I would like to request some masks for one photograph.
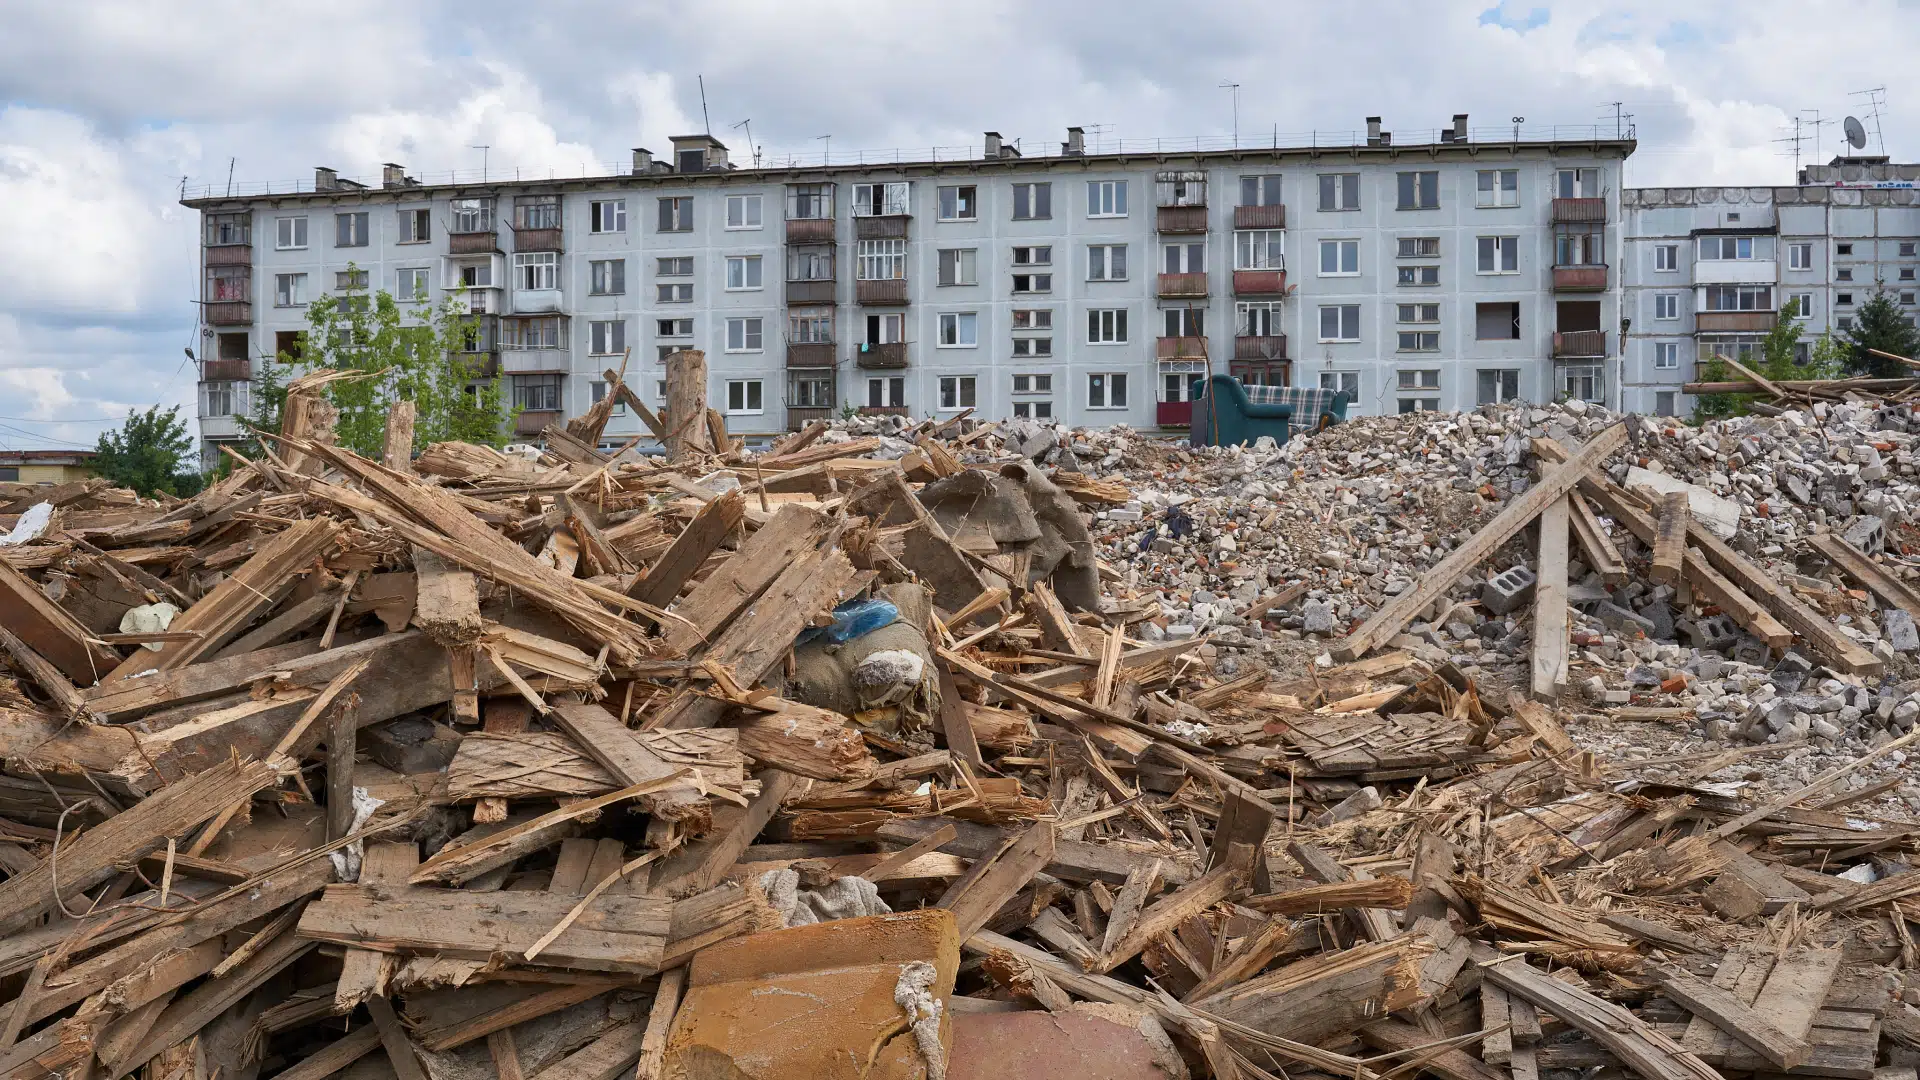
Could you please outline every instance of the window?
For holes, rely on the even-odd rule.
[[[294,274],[279,274],[275,276],[275,304],[280,307],[291,307],[307,304],[307,285],[308,275],[302,272]]]
[[[1476,206],[1482,208],[1514,207],[1519,205],[1518,184],[1518,170],[1513,169],[1477,170]]]
[[[1439,342],[1440,336],[1437,331],[1400,331],[1397,336],[1397,352],[1434,352],[1439,350],[1440,346]]]
[[[1397,304],[1396,321],[1402,323],[1439,323],[1440,304]]]
[[[590,202],[590,230],[594,233],[624,233],[626,229],[626,200],[605,200]]]
[[[1015,309],[1012,314],[1012,328],[1016,330],[1051,329],[1053,325],[1052,317],[1053,313],[1052,309]]]
[[[305,249],[308,245],[308,219],[304,216],[297,217],[283,217],[276,219],[276,248],[280,250]]]
[[[1017,394],[1052,393],[1052,374],[1014,374],[1012,378],[1012,393]]]
[[[762,227],[762,196],[758,194],[727,195],[725,204],[727,229],[758,229]]]
[[[1699,238],[1698,258],[1703,261],[1750,260],[1755,258],[1754,236],[1703,236]]]
[[[1899,269],[1898,280],[1903,281],[1911,281],[1915,280],[1915,268],[1911,267],[1903,267]]]
[[[1901,257],[1914,257],[1920,250],[1920,242],[1912,241],[1900,241],[1898,247],[1898,255]]]
[[[235,415],[235,383],[231,381],[211,381],[203,384],[203,415],[210,417],[221,417]]]
[[[1438,237],[1402,237],[1397,239],[1397,258],[1437,258],[1440,254],[1440,241]]]
[[[854,213],[855,217],[868,216],[906,215],[910,213],[910,185],[905,182],[854,184]]]
[[[1476,403],[1480,405],[1497,404],[1515,400],[1519,397],[1519,371],[1510,369],[1482,369],[1476,372]]]
[[[1355,276],[1359,273],[1358,262],[1359,240],[1320,240],[1319,245],[1319,276]]]
[[[657,275],[661,277],[678,277],[691,276],[694,272],[694,259],[690,257],[665,257],[657,259]]]
[[[1197,274],[1206,272],[1204,241],[1163,243],[1163,272],[1170,274]]]
[[[336,247],[359,247],[368,245],[368,223],[369,217],[368,212],[336,213]]]
[[[1511,302],[1476,304],[1476,340],[1518,340],[1520,336],[1520,304]]]
[[[451,232],[461,234],[493,232],[493,204],[491,199],[481,198],[461,198],[452,200],[450,206]]]
[[[1849,256],[1853,254],[1853,243],[1836,243],[1836,255]]]
[[[905,407],[905,377],[875,377],[867,379],[867,406],[872,407]]]
[[[564,347],[562,331],[563,320],[557,316],[503,319],[501,323],[501,340],[503,347],[522,349],[558,349]]]
[[[1566,397],[1599,404],[1603,399],[1604,379],[1601,367],[1584,365],[1564,367],[1560,374],[1560,392]]]
[[[1397,284],[1401,286],[1436,286],[1440,284],[1440,267],[1436,265],[1417,265],[1415,266],[1401,266],[1397,268]]]
[[[1790,270],[1811,270],[1811,243],[1794,243],[1788,245],[1788,261]]]
[[[942,376],[939,381],[939,408],[946,410],[973,408],[976,404],[976,376]]]
[[[726,289],[731,290],[741,290],[758,289],[762,287],[762,256],[730,256],[726,258]]]
[[[1050,196],[1051,184],[1047,182],[1017,183],[1013,185],[1013,220],[1043,220],[1051,218]]]
[[[1853,293],[1844,292],[1836,294],[1835,299],[1836,306],[1851,306],[1853,303]]]
[[[515,199],[515,228],[522,230],[541,230],[558,229],[562,227],[560,202],[558,196],[547,195],[543,196],[522,196]]]
[[[1088,409],[1123,409],[1127,407],[1127,372],[1102,372],[1088,374]]]
[[[1339,211],[1358,210],[1360,206],[1360,179],[1357,173],[1319,174],[1319,210],[1324,211]]]
[[[656,297],[658,303],[692,303],[694,288],[691,283],[661,283],[656,285]]]
[[[1356,341],[1360,339],[1359,323],[1360,319],[1360,307],[1356,305],[1329,305],[1319,307],[1319,340],[1325,342]]]
[[[1440,384],[1440,373],[1438,369],[1399,369],[1397,373],[1397,390],[1439,389]]]
[[[1596,168],[1575,168],[1556,170],[1556,195],[1560,198],[1595,198],[1601,196],[1600,177],[1600,170]]]
[[[938,284],[944,286],[973,285],[977,283],[976,271],[977,253],[975,249],[941,249],[938,253]]]
[[[1654,368],[1659,369],[1677,369],[1679,365],[1679,344],[1672,342],[1656,342],[1655,347]]]
[[[623,319],[610,321],[595,321],[590,323],[590,352],[595,355],[621,355],[627,350],[626,333],[626,323]]]
[[[1853,280],[1853,272],[1852,268],[1840,268],[1835,271],[1835,281],[1850,282]]]
[[[1438,192],[1438,171],[1408,171],[1397,173],[1398,200],[1397,210],[1419,209],[1431,209],[1439,207]]]
[[[1659,272],[1673,272],[1678,270],[1677,257],[1678,245],[1672,244],[1663,244],[1654,246],[1655,262],[1655,270]]]
[[[866,343],[870,345],[879,344],[896,344],[904,341],[905,316],[901,313],[883,313],[866,315]]]
[[[832,308],[816,309],[797,309],[789,313],[789,342],[801,344],[831,344],[834,340],[833,331],[834,321]]]
[[[493,286],[491,274],[491,260],[475,263],[463,264],[459,266],[461,285],[468,289],[489,288]]]
[[[1088,245],[1088,281],[1109,281],[1126,280],[1127,274],[1126,245]]]
[[[1679,318],[1679,294],[1666,293],[1668,294],[1656,294],[1654,298],[1655,304],[1654,318],[1658,320],[1675,320]]]
[[[1119,217],[1127,215],[1127,182],[1123,180],[1113,181],[1089,181],[1087,185],[1088,217]]]
[[[977,324],[977,314],[970,312],[960,313],[940,313],[938,317],[938,347],[949,348],[977,346],[976,328]]]
[[[1555,266],[1598,266],[1604,264],[1603,249],[1603,232],[1597,228],[1561,231],[1555,233]]]
[[[763,383],[759,380],[729,380],[727,384],[727,414],[759,414],[763,412]]]
[[[511,402],[513,406],[526,411],[558,411],[561,407],[561,389],[563,375],[516,375],[511,377]]]
[[[1250,301],[1236,303],[1236,335],[1244,337],[1278,337],[1283,335],[1282,305],[1276,301]]]
[[[1123,344],[1128,341],[1127,320],[1127,311],[1123,309],[1091,309],[1088,313],[1088,344]]]
[[[281,358],[281,362],[298,362],[304,354],[303,342],[305,331],[275,331],[275,356]]]
[[[516,287],[523,290],[552,290],[558,288],[558,252],[526,252],[515,254]]]
[[[429,270],[425,268],[402,268],[396,271],[396,287],[395,298],[402,302],[423,302],[429,299]]]
[[[757,352],[763,350],[763,319],[758,317],[740,317],[726,319],[726,352]]]
[[[1656,403],[1655,415],[1661,417],[1672,417],[1676,415],[1676,393],[1672,391],[1663,391],[1655,393]]]
[[[620,259],[590,261],[590,295],[621,295],[625,293],[625,259]]]
[[[1273,206],[1281,204],[1281,183],[1282,177],[1278,174],[1240,176],[1240,206]]]
[[[856,275],[859,280],[900,280],[905,278],[906,254],[906,241],[901,239],[858,240],[857,251]]]
[[[1284,252],[1284,230],[1244,230],[1235,232],[1235,270],[1281,270],[1285,269]]]
[[[812,246],[789,246],[788,251],[788,264],[787,281],[832,281],[835,277],[835,248],[831,245]]]
[[[1034,401],[1017,401],[1011,404],[1014,418],[1048,419],[1052,417],[1052,402],[1044,400]]]
[[[1012,261],[1015,266],[1051,265],[1051,246],[1017,246],[1012,249]]]
[[[693,228],[693,197],[665,197],[658,199],[658,211],[657,232],[690,232]]]
[[[608,394],[609,385],[606,381],[595,380],[589,382],[591,403],[596,405],[605,400]],[[627,415],[627,406],[622,402],[616,401],[610,411],[610,415],[623,416]]]
[[[369,272],[361,269],[351,269],[336,272],[336,290],[343,290],[366,289],[369,285]]]
[[[341,312],[347,314],[364,314],[370,311],[370,298],[363,294],[342,296],[338,300],[338,307]],[[364,336],[365,332],[360,330],[361,335]]]
[[[1767,311],[1773,308],[1771,286],[1741,285],[1737,286],[1710,286],[1706,288],[1706,311]]]
[[[1440,399],[1436,397],[1398,398],[1398,414],[1409,414],[1421,411],[1438,411],[1440,407]]]
[[[1350,371],[1327,371],[1319,373],[1318,384],[1320,389],[1347,393],[1350,401],[1357,399],[1359,392],[1359,373]]]
[[[1836,327],[1840,330],[1848,330],[1852,328],[1853,320],[1851,316],[1839,316],[1836,321]]]
[[[1052,337],[1032,337],[1030,338],[1015,338],[1012,342],[1012,355],[1018,357],[1043,357],[1052,355]]]
[[[1047,293],[1051,291],[1051,273],[1029,274],[1015,273],[1012,277],[1011,292],[1017,295]]]
[[[1810,292],[1791,293],[1788,300],[1794,307],[1794,318],[1801,320],[1807,320],[1812,317],[1813,309],[1814,294]]]
[[[1182,308],[1163,309],[1165,337],[1205,337],[1204,321],[1205,308]]]
[[[692,337],[694,330],[694,319],[661,319],[656,321],[656,331],[658,337]]]
[[[938,219],[945,221],[976,220],[977,216],[977,187],[973,185],[938,186]]]
[[[1518,273],[1518,238],[1511,236],[1483,236],[1478,238],[1478,274],[1507,274]]]
[[[1912,291],[1904,291],[1899,294],[1899,304],[1913,306],[1916,302],[1916,292]]]
[[[795,184],[788,187],[787,202],[787,217],[791,220],[812,220],[829,219],[833,217],[833,184]]]
[[[831,408],[834,404],[834,392],[835,380],[831,375],[825,376],[814,375],[803,369],[789,371],[789,391],[787,405],[791,408]]]

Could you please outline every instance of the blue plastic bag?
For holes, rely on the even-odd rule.
[[[878,599],[850,601],[837,607],[833,613],[834,621],[829,627],[810,627],[798,637],[798,643],[803,644],[823,636],[833,643],[842,644],[887,626],[898,620],[900,610],[890,601]]]

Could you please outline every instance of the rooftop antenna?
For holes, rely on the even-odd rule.
[[[1085,130],[1093,135],[1095,145],[1094,152],[1099,152],[1099,144],[1104,132],[1118,125],[1108,123],[1086,123],[1081,125]]]
[[[486,183],[488,175],[488,157],[490,149],[490,144],[470,145],[469,148],[481,150],[483,154],[482,183]]]
[[[754,143],[751,135],[750,118],[732,125],[732,129],[737,130],[744,127],[749,147],[753,152],[754,166],[757,170],[760,166],[760,150]]]
[[[703,117],[703,122],[707,136],[711,138],[711,128],[704,88],[704,79],[703,74],[697,76],[702,107]]]
[[[1220,88],[1229,89],[1232,95],[1233,137],[1233,146],[1237,149],[1238,145],[1237,126],[1239,92],[1241,84],[1235,81],[1224,80],[1218,84]]]
[[[1510,118],[1513,125],[1513,141],[1517,144],[1520,140],[1520,125],[1525,121],[1525,117],[1517,115]]]
[[[229,171],[227,180],[226,195],[231,197],[235,163],[237,159],[230,156]]]
[[[1809,136],[1801,131],[1805,121],[1798,115],[1794,115],[1793,120],[1792,134],[1772,141],[1776,143],[1791,144],[1794,161],[1794,173],[1797,184],[1799,176],[1803,142]]]
[[[823,141],[823,166],[830,165],[830,144],[831,134],[815,137],[817,141]]]
[[[1850,97],[1863,97],[1867,99],[1868,108],[1868,118],[1872,124],[1877,147],[1880,154],[1885,155],[1884,141],[1881,124],[1881,111],[1886,99],[1886,90],[1885,85],[1851,93]],[[1864,148],[1864,128],[1862,143],[1854,144],[1857,148]]]
[[[1622,109],[1625,102],[1619,101],[1602,103],[1601,108],[1609,107],[1613,108],[1616,129],[1615,140],[1623,138],[1623,116]]]

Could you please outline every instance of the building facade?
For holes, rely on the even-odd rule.
[[[80,450],[0,450],[0,483],[12,483],[41,486],[51,486],[82,481],[94,475],[92,464],[96,455],[94,451]]]
[[[239,437],[257,361],[293,349],[312,299],[354,284],[425,301],[462,286],[483,327],[472,346],[480,371],[505,377],[523,437],[583,411],[606,390],[604,372],[630,354],[627,381],[652,405],[664,399],[664,357],[683,347],[706,351],[711,399],[736,434],[774,434],[841,411],[1049,418],[1082,425],[1185,426],[1191,382],[1211,370],[1261,382],[1333,386],[1354,392],[1353,414],[1470,407],[1488,401],[1576,396],[1618,404],[1621,173],[1632,139],[1494,142],[1472,138],[1463,115],[1428,143],[1396,145],[1373,117],[1361,145],[1147,154],[1089,154],[1077,128],[1054,155],[1024,155],[989,132],[981,159],[851,167],[736,169],[711,136],[677,138],[671,163],[636,149],[630,175],[424,187],[391,165],[378,188],[319,171],[311,192],[184,201],[203,215],[204,269],[201,435],[211,462],[221,441]],[[639,433],[638,418],[615,415],[608,440]]]
[[[1683,389],[1716,354],[1747,364],[1790,301],[1802,326],[1801,354],[1824,333],[1843,334],[1851,325],[1853,312],[1879,289],[1889,293],[1912,324],[1920,311],[1920,167],[1873,158],[1845,158],[1801,169],[1796,186],[1628,189],[1622,196],[1626,223],[1623,314],[1628,323],[1622,402],[1628,410],[1666,415],[1689,415],[1694,403]]]

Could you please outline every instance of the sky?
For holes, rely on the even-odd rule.
[[[0,449],[87,447],[134,408],[176,405],[193,416],[197,272],[197,215],[177,204],[183,185],[289,185],[322,164],[361,177],[394,160],[425,181],[456,172],[562,176],[625,161],[632,146],[669,151],[669,136],[711,128],[744,164],[756,145],[769,160],[978,145],[985,129],[1032,147],[1059,143],[1069,125],[1085,126],[1093,142],[1278,137],[1347,140],[1374,114],[1405,143],[1467,111],[1474,126],[1584,127],[1608,134],[1629,114],[1640,145],[1625,167],[1628,186],[1790,184],[1794,117],[1803,118],[1803,161],[1829,159],[1840,145],[1839,118],[1871,111],[1860,90],[1884,86],[1878,133],[1895,161],[1920,161],[1920,0],[1860,0],[1832,8],[1784,0],[1636,0],[1581,2],[1211,0],[1191,5],[1135,0],[972,0],[964,4],[835,0],[551,0],[541,3],[333,0],[316,6],[225,0],[0,0],[0,252],[0,401]]]

